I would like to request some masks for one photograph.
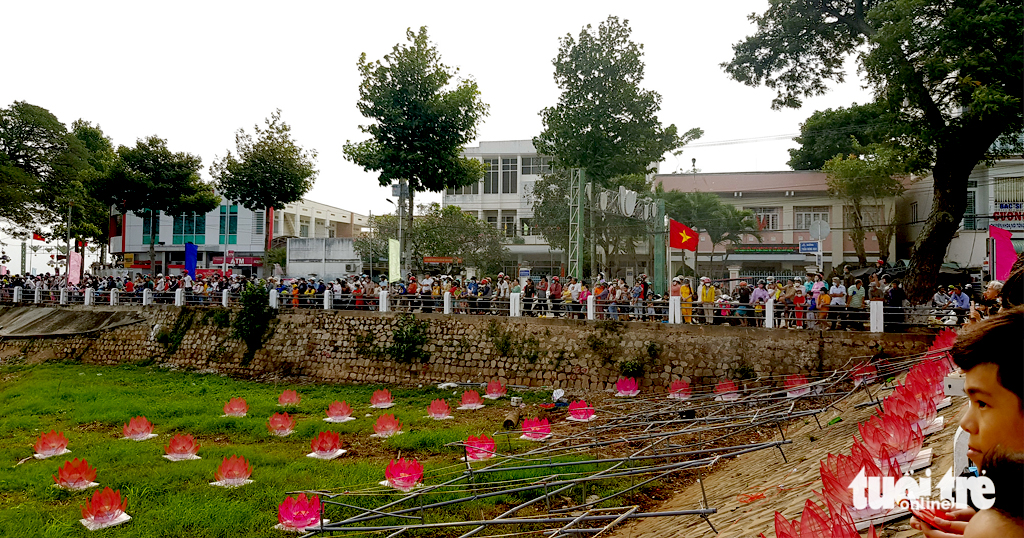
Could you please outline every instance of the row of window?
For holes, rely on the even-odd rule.
[[[201,245],[206,244],[206,214],[191,213],[186,215],[173,215],[172,238],[172,244],[179,245],[190,243]],[[237,244],[238,214],[238,205],[220,205],[220,211],[218,233],[219,239],[218,244]],[[143,244],[160,244],[159,230],[160,211],[147,211],[142,215],[143,231],[142,229]],[[264,211],[254,211],[253,234],[262,234],[264,225]]]
[[[518,192],[518,180],[520,160],[522,164],[522,175],[538,175],[550,173],[551,169],[551,157],[497,158],[482,158],[485,171],[482,181],[461,187],[447,189],[447,195],[480,194],[480,183],[483,183],[483,194],[514,194]]]

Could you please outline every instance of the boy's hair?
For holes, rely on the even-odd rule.
[[[951,350],[953,359],[957,366],[966,372],[980,364],[991,363],[998,367],[997,379],[1001,385],[1015,394],[1024,410],[1024,359],[1020,343],[1024,332],[1024,307],[1017,307],[986,319],[971,330],[959,335]]]
[[[995,492],[994,504],[992,508],[1015,520],[1019,526],[1024,517],[1024,488],[1020,488],[1024,480],[1024,454],[1011,452],[998,447],[984,455],[981,467],[984,471],[986,476],[992,480]]]

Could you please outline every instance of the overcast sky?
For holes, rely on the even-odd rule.
[[[241,127],[249,131],[278,107],[300,145],[318,152],[316,185],[306,198],[359,212],[388,213],[390,189],[379,187],[375,176],[344,160],[341,149],[346,141],[366,138],[357,127],[366,121],[355,107],[360,79],[355,65],[361,53],[378,60],[404,38],[406,28],[426,25],[445,62],[476,81],[491,112],[479,129],[479,141],[530,139],[541,131],[540,110],[558,102],[551,61],[557,53],[559,38],[614,15],[630,21],[634,41],[644,44],[646,77],[642,85],[663,95],[661,123],[674,123],[681,131],[700,126],[706,133],[699,145],[661,163],[661,172],[689,169],[691,157],[703,172],[785,170],[792,141],[778,136],[798,133],[800,122],[815,110],[871,100],[851,63],[847,82],[824,96],[807,100],[802,110],[771,111],[772,90],[747,87],[728,78],[718,64],[731,58],[731,45],[754,32],[747,15],[765,10],[767,0],[735,0],[721,3],[675,2],[518,2],[487,5],[483,2],[256,2],[5,2],[0,44],[6,52],[0,92],[0,107],[19,99],[48,109],[67,125],[79,118],[99,124],[115,144],[132,145],[137,138],[154,134],[168,140],[171,149],[201,155],[207,180],[209,163],[234,147],[234,132]],[[6,252],[17,259],[17,248],[7,239]],[[716,142],[757,139],[743,144]]]

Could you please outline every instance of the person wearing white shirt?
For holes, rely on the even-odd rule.
[[[831,325],[831,329],[835,329],[837,321],[846,319],[846,302],[847,292],[846,288],[838,277],[833,277],[832,281],[832,285],[829,289],[829,295],[832,297],[828,315],[828,319],[832,321]]]

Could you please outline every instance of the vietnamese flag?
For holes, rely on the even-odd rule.
[[[39,233],[33,232],[32,236],[33,240],[42,241],[46,241],[46,239],[41,235]]]
[[[696,251],[698,246],[699,234],[689,227],[670,218],[670,247],[683,250]]]

